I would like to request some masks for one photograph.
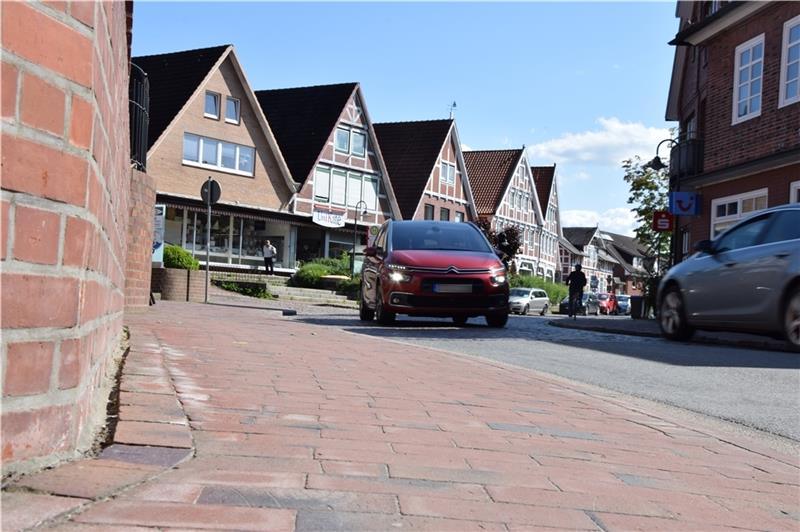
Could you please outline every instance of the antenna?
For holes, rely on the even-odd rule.
[[[454,114],[457,107],[456,101],[453,101],[449,108],[450,109],[449,118],[452,119],[454,118]]]

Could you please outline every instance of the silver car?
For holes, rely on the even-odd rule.
[[[705,240],[698,243],[695,254],[670,269],[661,282],[658,293],[659,322],[664,337],[675,340],[688,340],[696,329],[717,329],[783,336],[795,350],[800,351],[800,204],[792,204],[761,211],[735,225],[712,241]]]
[[[537,312],[541,315],[546,315],[549,309],[550,304],[548,295],[544,290],[533,288],[518,287],[510,289],[509,298],[510,312],[519,314],[526,315],[530,312]]]

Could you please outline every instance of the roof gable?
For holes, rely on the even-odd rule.
[[[302,183],[306,180],[330,136],[344,109],[357,87],[357,83],[346,83],[342,84],[255,91],[256,97],[274,133],[288,167],[295,182]]]
[[[156,96],[150,98],[149,111],[148,149],[153,146],[209,74],[211,70],[219,61],[231,45],[224,45],[215,47],[155,55],[134,57],[131,62],[143,70],[149,79],[150,94]]]
[[[478,215],[491,215],[495,214],[502,200],[511,179],[523,154],[523,149],[516,149],[512,150],[500,150],[468,151],[463,154]]]
[[[550,199],[552,194],[555,171],[555,165],[551,166],[531,166],[530,169],[535,185],[537,196],[541,207],[542,215],[546,218]]]
[[[412,219],[453,123],[451,119],[422,121],[386,123],[377,123],[373,125],[387,170],[403,219]]]
[[[562,229],[564,237],[573,245],[580,250],[590,243],[598,229],[598,227],[566,227]]]

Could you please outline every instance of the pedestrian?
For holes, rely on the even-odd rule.
[[[581,264],[575,264],[574,271],[570,273],[566,281],[569,288],[569,300],[568,309],[569,317],[576,319],[577,310],[582,300],[583,294],[583,290],[587,282],[585,274],[583,273]]]
[[[271,244],[270,240],[266,240],[262,248],[265,265],[265,273],[269,275],[274,275],[274,257],[276,256],[277,252],[276,248]]]

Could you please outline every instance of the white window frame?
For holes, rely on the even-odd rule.
[[[321,202],[328,203],[330,199],[331,168],[319,166],[315,168],[314,181],[314,200]],[[327,178],[323,187],[323,182],[320,178],[320,174],[324,175]]]
[[[242,145],[196,134],[188,132],[184,132],[184,143],[187,135],[198,138],[198,160],[196,161],[184,158],[184,151],[182,147],[182,164],[188,166],[212,170],[219,172],[249,177],[253,177],[255,173],[256,152],[255,147]],[[202,162],[203,156],[204,141],[212,141],[217,143],[216,156],[216,164],[208,164]],[[234,156],[236,168],[230,168],[222,166],[222,148],[225,144],[235,146]],[[252,150],[253,156],[253,168],[252,172],[245,171],[239,169],[241,148]]]
[[[351,145],[350,144],[350,130],[343,127],[337,126],[334,136],[334,150],[338,153],[349,154]],[[347,133],[347,145],[346,149],[342,149],[338,147],[337,139],[338,139],[340,130]]]
[[[358,130],[350,129],[350,151],[351,155],[358,157],[366,157],[367,152],[368,138],[366,131]],[[359,153],[354,151],[354,144],[353,140],[356,135],[360,135],[364,138],[363,149],[363,153]]]
[[[800,15],[799,15],[785,22],[783,27],[782,48],[780,73],[779,96],[779,103],[778,107],[781,108],[795,103],[800,102],[800,87],[798,87],[798,93],[795,97],[787,99],[785,96],[785,90],[787,82],[786,77],[788,73],[788,60],[789,42],[790,28],[796,25],[800,25]],[[800,86],[800,77],[798,77],[798,83]]]
[[[800,203],[800,181],[795,181],[790,184],[790,196],[789,203]]]
[[[744,213],[742,211],[742,201],[749,199],[753,199],[764,196],[766,200],[765,208],[769,207],[769,188],[763,188],[738,194],[712,199],[711,205],[710,228],[710,232],[711,238],[716,238],[714,228],[716,224],[723,223],[734,223],[757,212],[759,212],[764,209],[755,210]],[[736,214],[719,217],[716,215],[718,205],[732,203],[734,202],[738,203]],[[724,232],[724,228],[720,233]]]
[[[220,120],[219,119],[221,112],[221,94],[211,91],[205,91],[204,100],[204,117],[216,120]],[[206,99],[209,95],[213,96],[216,101],[217,114],[216,115],[206,112]]]
[[[239,99],[231,96],[226,96],[226,100],[225,115],[225,123],[238,124],[240,123],[241,111],[241,103]],[[236,111],[236,115],[235,119],[229,118],[227,113],[229,100],[235,103]]]
[[[360,158],[366,158],[369,150],[369,137],[367,130],[343,125],[337,125],[334,135],[334,151],[337,153],[348,155]],[[353,149],[354,144],[352,139],[356,135],[361,135],[364,139],[364,149],[363,153],[354,152]],[[336,141],[339,131],[346,132],[347,134],[347,149],[345,150],[339,148]]]
[[[760,116],[764,105],[763,95],[764,91],[764,59],[766,51],[765,47],[764,38],[765,34],[763,33],[737,46],[735,50],[735,55],[733,79],[732,126]],[[758,111],[749,113],[740,117],[738,117],[740,68],[741,68],[740,59],[741,53],[746,50],[753,48],[759,44],[762,46],[761,65],[761,85],[759,94],[760,102]],[[748,88],[748,100],[752,99],[752,94],[750,94]],[[747,84],[753,83],[753,79],[749,78]],[[748,64],[752,67],[753,61]]]

